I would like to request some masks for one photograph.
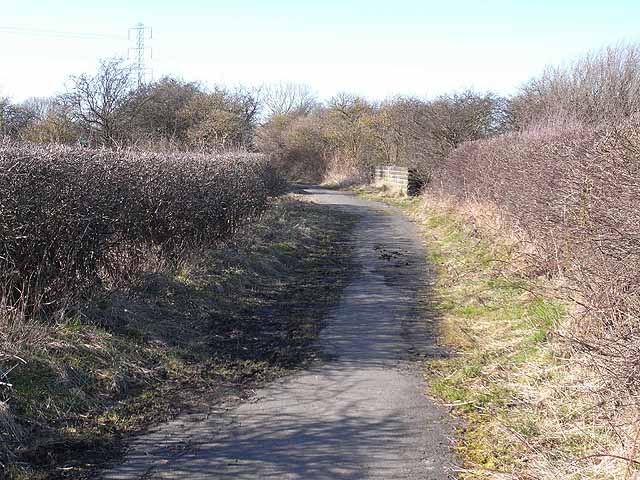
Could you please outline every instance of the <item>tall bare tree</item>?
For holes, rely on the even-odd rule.
[[[268,85],[261,88],[261,100],[268,118],[278,115],[300,114],[303,115],[309,114],[317,104],[317,98],[314,92],[309,86],[302,84],[289,82],[285,83],[280,83]]]
[[[616,122],[640,114],[640,45],[633,43],[619,43],[585,55],[570,63],[560,66],[550,66],[539,76],[530,80],[522,86],[519,93],[512,100],[514,119],[516,126],[521,129],[531,125],[559,124],[568,122],[594,124],[602,122]]]
[[[128,107],[130,96],[135,87],[133,68],[118,57],[101,61],[97,73],[93,75],[85,74],[70,77],[68,92],[61,97],[61,101],[67,108],[74,121],[91,137],[99,144],[113,145],[121,139],[125,127],[132,117]]]

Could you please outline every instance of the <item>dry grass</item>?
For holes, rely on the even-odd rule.
[[[570,325],[576,306],[558,299],[564,290],[561,280],[531,275],[529,245],[523,232],[513,228],[513,223],[496,208],[479,202],[455,202],[450,198],[431,195],[418,199],[403,199],[386,194],[378,197],[402,207],[423,227],[432,263],[438,267],[437,294],[442,321],[440,341],[451,348],[453,356],[430,363],[426,372],[434,394],[466,421],[459,432],[458,449],[465,463],[459,477],[467,479],[630,479],[635,472],[635,463],[623,460],[636,457],[637,436],[632,409],[605,388],[600,376],[589,365],[589,357],[576,351],[562,335]]]
[[[367,168],[354,161],[350,161],[338,154],[334,154],[328,164],[322,180],[322,184],[330,188],[347,188],[368,183],[370,179],[370,175]]]
[[[0,386],[2,441],[0,460],[6,467],[2,473],[10,478],[84,478],[97,464],[118,454],[125,436],[174,415],[180,408],[205,400],[210,402],[243,396],[244,389],[290,371],[316,358],[313,344],[327,310],[339,295],[349,267],[349,247],[347,237],[354,218],[290,198],[279,199],[261,218],[214,247],[184,250],[176,261],[166,262],[153,250],[145,252],[141,272],[95,291],[93,296],[73,309],[59,311],[55,320],[41,322],[3,313],[0,334],[0,367],[11,386]]]
[[[609,381],[609,388],[618,390],[622,398],[637,395],[639,372],[636,360],[640,338],[638,331],[640,312],[637,260],[639,256],[637,158],[640,141],[637,118],[630,118],[612,126],[555,125],[464,145],[452,153],[435,175],[430,191],[439,197],[450,196],[463,205],[472,200],[492,210],[498,208],[526,248],[518,248],[531,276],[561,277],[566,280],[563,294],[567,301],[581,305],[565,334],[573,337],[575,347],[591,357],[591,367],[599,370],[603,381]]]
[[[444,342],[456,351],[457,356],[432,364],[430,375],[435,392],[468,420],[460,448],[469,465],[462,478],[583,479],[627,478],[629,463],[613,456],[626,457],[634,447],[634,440],[627,428],[629,411],[612,405],[600,377],[586,366],[585,358],[574,351],[561,335],[570,322],[571,305],[557,300],[558,284],[541,277],[531,278],[528,245],[521,232],[514,232],[511,223],[494,208],[471,202],[455,207],[448,201],[427,196],[418,212],[431,238],[432,259],[440,268],[438,290],[444,317],[442,332]]]

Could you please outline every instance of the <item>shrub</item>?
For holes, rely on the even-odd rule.
[[[351,179],[359,183],[367,178],[372,165],[396,165],[412,167],[427,181],[431,171],[450,151],[463,142],[496,135],[508,129],[510,120],[506,100],[491,93],[467,91],[430,100],[411,98],[395,98],[376,105],[359,96],[342,93],[332,98],[326,105],[307,110],[275,114],[258,130],[257,147],[272,158],[285,173],[298,178],[306,176],[311,181],[322,179],[337,184],[336,179]]]
[[[579,347],[592,353],[596,365],[604,370],[603,379],[635,391],[640,383],[640,372],[635,359],[640,348],[640,213],[637,207],[640,190],[638,181],[640,145],[640,119],[632,118],[615,126],[581,126],[571,122],[465,144],[452,153],[437,174],[430,188],[436,193],[452,195],[461,200],[471,199],[494,204],[506,211],[530,244],[532,274],[554,275],[559,272],[570,281],[565,293],[582,307],[585,314],[578,317],[571,333]]]
[[[258,214],[267,206],[269,197],[279,192],[281,183],[268,162],[262,156],[242,153],[211,155],[190,153],[166,154],[35,145],[6,142],[0,145],[0,287],[12,302],[27,300],[30,305],[58,306],[87,292],[123,267],[145,247],[160,248],[170,257],[173,250],[182,245],[192,243],[210,244],[232,232],[243,222]]]
[[[557,67],[548,67],[543,74],[530,80],[522,87],[520,93],[511,101],[515,124],[523,128],[538,122],[546,122],[548,118],[568,115],[584,123],[616,122],[640,113],[640,45],[629,43],[620,43],[587,54],[565,65]]]

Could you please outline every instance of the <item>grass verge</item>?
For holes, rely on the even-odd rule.
[[[210,250],[189,250],[177,264],[167,265],[154,252],[148,252],[144,272],[119,286],[98,292],[90,302],[60,315],[57,321],[43,324],[6,315],[6,327],[0,335],[0,371],[7,372],[0,389],[0,477],[12,479],[88,478],[98,466],[118,455],[128,436],[202,402],[223,401],[242,397],[247,388],[286,373],[316,359],[314,343],[328,309],[337,301],[350,269],[350,230],[356,219],[345,212],[334,211],[291,197],[280,199],[258,220],[232,239]]]
[[[432,394],[448,406],[453,414],[464,419],[457,435],[457,448],[463,463],[459,476],[464,479],[634,479],[632,464],[621,459],[634,456],[625,447],[624,432],[615,424],[621,412],[603,406],[603,394],[594,373],[583,367],[581,360],[563,340],[562,333],[572,306],[557,300],[550,280],[523,275],[516,266],[518,262],[517,244],[507,237],[500,237],[472,220],[462,207],[436,198],[407,198],[371,189],[361,189],[360,194],[401,208],[422,226],[429,252],[429,261],[436,266],[438,276],[435,295],[440,316],[440,342],[450,348],[451,355],[428,363],[426,371]]]

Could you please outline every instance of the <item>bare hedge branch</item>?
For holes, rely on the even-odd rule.
[[[169,251],[186,243],[210,244],[234,231],[249,218],[260,213],[267,205],[269,197],[278,193],[282,184],[269,163],[262,156],[242,153],[210,155],[192,153],[167,154],[73,148],[53,145],[44,146],[6,142],[0,145],[0,286],[12,301],[28,301],[34,305],[57,305],[78,297],[101,282],[101,273],[118,270],[122,256],[135,256],[141,246],[151,246]]]

